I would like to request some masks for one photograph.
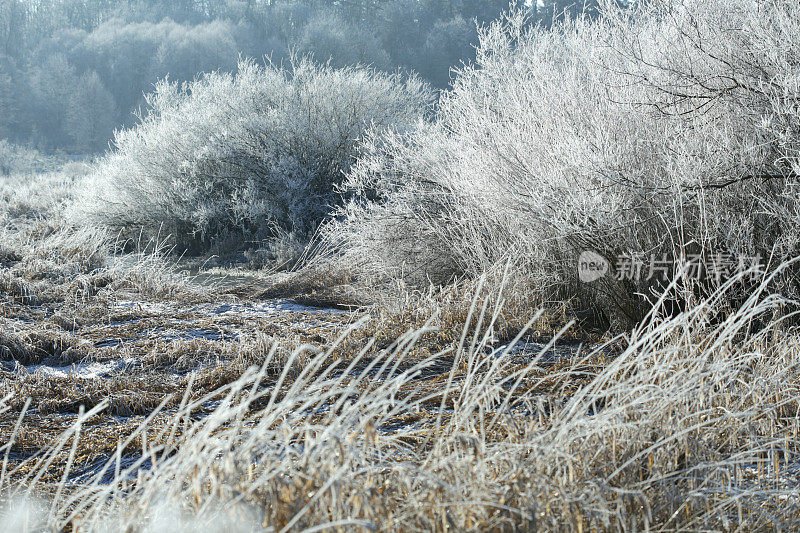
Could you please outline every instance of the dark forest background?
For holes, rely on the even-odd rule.
[[[267,58],[276,63],[286,63],[291,57],[312,54],[316,61],[330,61],[335,66],[362,64],[386,71],[414,71],[439,90],[448,87],[452,67],[473,59],[480,25],[497,18],[508,6],[508,0],[13,0],[0,0],[0,138],[41,150],[92,154],[107,149],[115,128],[132,126],[156,80],[166,77],[175,82],[191,80],[203,71],[235,71],[240,57]],[[532,19],[546,25],[566,15],[596,11],[596,1],[578,6],[574,0],[553,0],[528,6]]]

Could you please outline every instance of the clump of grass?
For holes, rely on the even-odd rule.
[[[4,329],[0,334],[0,360],[7,361],[15,361],[24,365],[39,364],[45,362],[51,364],[62,366],[69,363],[79,361],[86,357],[86,348],[69,335],[65,335],[62,331],[42,329],[31,331],[23,331],[0,319]]]
[[[113,279],[112,292],[117,294],[125,290],[132,290],[139,294],[161,299],[192,299],[201,300],[200,290],[190,285],[188,275],[180,271],[176,266],[176,260],[171,255],[173,248],[167,245],[166,240],[156,240],[149,241],[145,244],[137,243],[135,250],[122,255],[110,264],[107,270],[109,276]],[[120,251],[127,246],[120,246],[118,240],[117,247]]]

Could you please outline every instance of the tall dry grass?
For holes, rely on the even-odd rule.
[[[408,355],[426,331],[411,331],[379,355],[367,357],[368,347],[348,360],[331,361],[331,351],[309,358],[297,351],[277,374],[268,370],[273,355],[232,383],[205,398],[183,402],[169,413],[156,409],[111,457],[78,482],[69,480],[78,441],[92,438],[92,418],[104,405],[82,414],[72,428],[34,457],[1,474],[6,501],[14,502],[4,520],[27,518],[29,527],[140,531],[210,529],[281,531],[339,529],[426,531],[533,528],[548,530],[792,529],[800,523],[796,492],[800,361],[796,335],[787,335],[780,312],[787,300],[765,292],[769,279],[742,306],[714,326],[709,321],[731,286],[670,321],[654,318],[631,332],[618,355],[583,352],[554,364],[538,354],[522,362],[490,345],[490,330],[500,311],[474,302],[469,320],[477,323],[447,352],[414,362]],[[449,367],[433,382],[423,378],[444,359]],[[193,414],[212,405],[206,417]],[[304,365],[291,364],[302,355]],[[13,441],[0,450],[7,454]]]

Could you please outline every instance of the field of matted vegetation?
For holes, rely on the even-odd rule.
[[[789,1],[663,1],[540,29],[515,13],[482,30],[476,65],[464,67],[434,107],[428,88],[415,78],[358,68],[340,70],[303,61],[287,67],[242,65],[237,75],[210,74],[185,87],[160,84],[140,125],[117,133],[114,150],[92,163],[64,163],[13,147],[0,188],[0,525],[11,531],[111,531],[792,530],[800,525],[800,339],[797,329],[798,175],[800,168],[800,7]],[[581,282],[578,257],[587,250],[608,261],[630,252],[669,258],[666,278],[613,276]],[[702,278],[690,276],[685,256],[718,254],[764,258],[758,269]]]

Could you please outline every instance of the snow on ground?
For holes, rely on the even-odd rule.
[[[132,360],[120,359],[101,362],[73,363],[67,366],[53,366],[44,364],[23,366],[19,364],[20,370],[32,375],[40,375],[44,377],[59,378],[92,379],[103,378],[123,368],[127,365],[132,363]]]

